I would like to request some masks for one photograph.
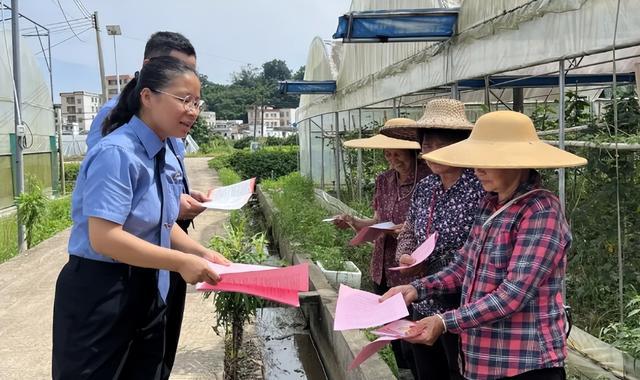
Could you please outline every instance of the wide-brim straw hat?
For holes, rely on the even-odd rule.
[[[468,139],[459,142],[423,155],[422,158],[432,162],[456,167],[473,168],[490,168],[505,169],[528,168],[533,169],[571,167],[587,165],[586,159],[544,143],[538,138],[532,120],[524,114],[511,111],[496,111],[485,114],[478,119]]]
[[[423,116],[413,125],[386,126],[381,129],[381,133],[390,137],[411,140],[417,140],[417,129],[442,129],[465,130],[471,131],[474,125],[467,119],[464,105],[461,101],[453,99],[435,99],[430,101],[426,104]]]
[[[350,148],[380,149],[405,149],[418,150],[422,147],[415,141],[411,141],[399,139],[396,139],[379,134],[368,138],[354,139],[344,142],[344,146]]]

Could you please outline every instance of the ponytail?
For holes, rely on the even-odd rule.
[[[112,132],[129,121],[133,116],[137,114],[140,108],[140,96],[139,91],[136,91],[139,77],[139,73],[137,71],[136,74],[132,80],[127,83],[121,93],[117,104],[109,114],[102,124],[102,136],[105,136]]]

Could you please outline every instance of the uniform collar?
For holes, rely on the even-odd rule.
[[[129,122],[129,124],[134,132],[137,136],[142,144],[148,156],[148,158],[153,159],[161,149],[165,146],[165,142],[160,139],[157,134],[140,119],[134,115]]]

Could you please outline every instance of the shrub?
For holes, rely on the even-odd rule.
[[[242,137],[244,138],[235,141],[233,145],[233,148],[236,149],[245,149],[249,147],[253,139],[251,138],[253,137]]]
[[[246,151],[236,151],[230,157],[226,158],[226,164],[237,172],[244,179],[255,177],[262,179],[268,178],[272,179],[280,177],[296,171],[298,166],[298,154],[297,149],[275,149],[263,149],[253,153]]]
[[[24,225],[26,230],[26,237],[27,247],[30,248],[34,246],[34,235],[36,224],[42,219],[46,205],[46,198],[43,190],[40,184],[32,178],[29,178],[28,183],[27,190],[21,194],[16,198],[16,203],[18,210],[18,223]]]
[[[73,191],[80,167],[81,162],[64,162],[65,184],[65,192],[70,193]]]

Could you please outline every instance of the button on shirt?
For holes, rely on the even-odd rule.
[[[452,263],[442,272],[423,278],[417,286],[419,300],[430,294],[445,294],[462,288],[462,300],[460,308],[445,312],[443,316],[448,331],[460,334],[464,365],[464,377],[472,379],[494,379],[513,376],[536,369],[563,366],[566,357],[565,324],[562,295],[562,280],[565,276],[566,254],[571,242],[571,236],[558,199],[548,191],[540,190],[523,195],[539,187],[539,176],[534,172],[529,182],[519,187],[514,197],[523,196],[483,226],[493,213],[500,208],[496,194],[488,194],[480,203],[479,214],[474,223],[469,238]]]
[[[159,178],[156,174],[156,154],[165,147],[164,142],[147,126],[138,118],[134,116],[130,121],[99,141],[88,153],[81,166],[72,199],[72,214],[73,224],[69,244],[69,254],[100,261],[115,262],[112,258],[100,254],[91,247],[88,230],[88,217],[94,217],[104,219],[122,225],[124,230],[152,244],[170,248],[170,231],[177,217],[179,209],[179,199],[182,189],[182,177],[174,178],[165,170],[161,170],[161,175],[166,182],[164,186],[160,186]],[[159,286],[162,292],[164,281],[162,274]],[[162,195],[158,192],[162,187]],[[168,290],[168,276],[166,286]]]

